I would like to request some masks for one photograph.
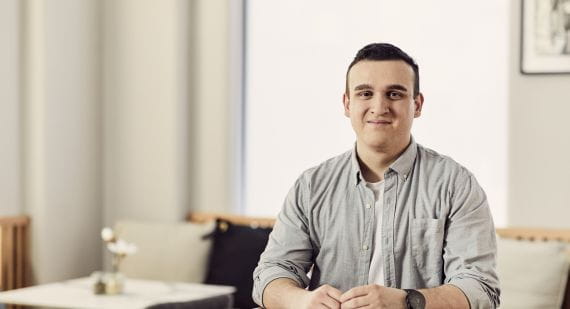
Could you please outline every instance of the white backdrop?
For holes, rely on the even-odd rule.
[[[413,134],[419,143],[452,157],[473,172],[487,193],[496,224],[501,226],[506,224],[507,179],[508,35],[508,1],[484,0],[475,2],[444,0],[435,2],[362,0],[354,1],[249,0],[246,13],[246,75],[245,152],[245,213],[253,215],[277,215],[288,190],[302,171],[350,148],[354,141],[354,135],[348,119],[343,116],[341,103],[346,69],[358,49],[370,42],[390,42],[399,46],[416,59],[420,67],[421,89],[426,99],[422,116],[414,123]]]

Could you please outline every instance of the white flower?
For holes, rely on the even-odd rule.
[[[120,239],[115,242],[111,243],[110,242],[107,246],[108,250],[113,253],[118,255],[122,255],[124,256],[136,253],[137,249],[136,245],[127,242],[121,239]]]
[[[110,242],[114,240],[115,239],[115,235],[113,230],[111,228],[107,227],[106,227],[102,229],[101,234],[102,239],[106,242]]]

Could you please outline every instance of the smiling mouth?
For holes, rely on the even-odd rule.
[[[374,120],[370,121],[367,121],[367,123],[375,125],[388,125],[392,123],[391,121],[383,120]]]

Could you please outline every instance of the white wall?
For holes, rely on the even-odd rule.
[[[420,64],[421,87],[426,99],[422,117],[416,120],[413,133],[419,143],[451,156],[474,172],[488,195],[495,221],[499,225],[506,224],[507,154],[507,108],[508,2],[491,0],[471,2],[466,10],[465,3],[451,0],[439,1],[437,9],[432,2],[410,1],[359,1],[358,5],[345,1],[252,1],[248,2],[246,117],[246,206],[249,214],[276,215],[287,191],[303,170],[350,148],[355,140],[348,120],[343,116],[341,103],[346,69],[358,49],[371,42],[385,41],[394,43],[410,53]]]
[[[24,52],[25,63],[23,67],[24,107],[23,124],[24,150],[24,205],[21,209],[32,217],[31,249],[34,280],[39,283],[86,275],[99,267],[101,259],[98,235],[101,222],[100,206],[102,201],[100,197],[101,186],[100,99],[99,21],[99,6],[96,0],[50,0],[49,4],[44,0],[27,1],[24,13],[25,19]]]
[[[186,1],[182,0],[155,1],[151,0],[110,0],[105,2],[104,21],[104,92],[105,97],[104,144],[105,224],[111,224],[123,218],[164,221],[175,221],[183,219],[188,210],[226,211],[230,209],[230,119],[228,99],[229,85],[228,16],[229,4],[223,0]]]
[[[194,210],[221,211],[230,211],[232,206],[230,188],[234,176],[230,164],[232,150],[230,137],[232,125],[232,117],[230,113],[230,82],[229,1],[223,0],[201,0],[193,2],[191,17],[192,41],[191,70],[192,74],[191,93],[190,101],[191,105],[190,125],[191,139],[191,163],[190,208]]]
[[[203,209],[223,211],[230,209],[230,168],[228,47],[228,2],[223,0],[114,1],[82,0],[6,0],[0,2],[0,187],[0,215],[28,214],[32,218],[31,249],[34,281],[40,283],[86,275],[102,267],[102,248],[98,233],[101,227],[125,218],[161,221],[180,221],[189,209]]]
[[[129,218],[133,219],[163,221],[176,221],[183,218],[188,204],[188,166],[189,148],[188,125],[189,113],[188,74],[189,70],[188,57],[188,2],[180,0],[157,1],[151,0],[111,0],[104,3],[104,159],[104,210],[105,224],[112,225],[118,220]]]
[[[21,124],[20,95],[20,44],[22,31],[20,25],[20,0],[2,0],[0,4],[0,127],[0,172],[0,215],[16,215],[21,213],[21,163],[20,159],[21,153],[21,139],[20,128]]]
[[[570,186],[570,126],[568,119],[570,112],[570,75],[521,75],[519,71],[520,49],[520,1],[512,1],[510,12],[510,32],[509,91],[510,95],[509,114],[510,133],[509,140],[509,209],[508,213],[510,225],[570,228],[570,197],[568,193]]]

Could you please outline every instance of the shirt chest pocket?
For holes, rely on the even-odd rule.
[[[445,221],[440,219],[422,218],[412,218],[411,233],[411,240],[413,259],[419,268],[429,272],[436,272],[442,269],[442,263]]]

